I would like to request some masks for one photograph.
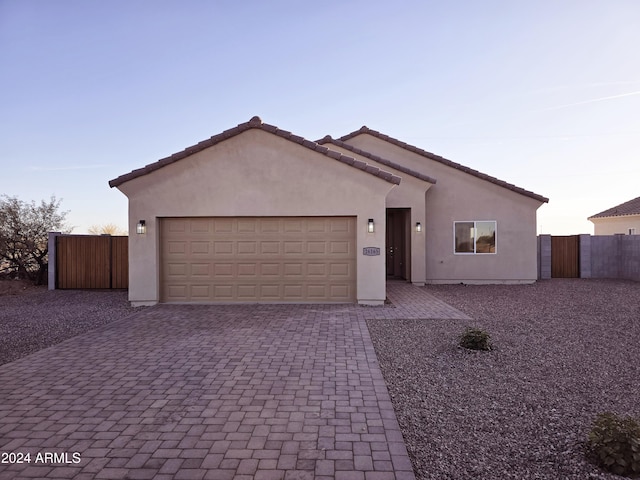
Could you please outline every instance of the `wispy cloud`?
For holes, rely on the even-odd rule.
[[[632,96],[640,95],[640,91],[636,91],[627,93],[596,98],[583,101],[566,104],[550,107],[538,110],[536,111],[545,111],[556,110],[570,107],[583,105],[601,102],[620,98]]]
[[[632,81],[622,81],[600,82],[595,82],[579,84],[574,84],[554,85],[537,89],[529,93],[533,94],[546,94],[551,92],[566,91],[574,91],[590,89],[596,89],[604,87],[631,86],[640,86],[640,81],[636,80]]]
[[[47,167],[39,166],[30,166],[29,169],[31,171],[66,171],[81,170],[94,169],[105,168],[111,165],[105,164],[95,164],[93,165],[89,165],[55,166]]]

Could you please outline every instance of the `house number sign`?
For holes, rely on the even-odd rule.
[[[363,255],[368,256],[376,256],[380,255],[380,248],[376,247],[364,247],[363,250]]]

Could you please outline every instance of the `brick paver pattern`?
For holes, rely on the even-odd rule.
[[[366,326],[366,318],[469,318],[421,289],[405,283],[389,282],[388,293],[393,305],[382,307],[359,307],[355,305],[160,305],[0,367],[0,453],[31,454],[30,463],[0,463],[0,479],[44,478],[103,479],[328,479],[391,480],[414,479],[414,474]],[[54,459],[42,457],[45,453],[67,454]]]

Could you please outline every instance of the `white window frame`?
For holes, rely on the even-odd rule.
[[[498,249],[497,220],[467,220],[465,221],[453,221],[453,249],[454,255],[497,255]],[[494,223],[495,241],[495,245],[494,252],[476,252],[477,237],[476,235],[477,231],[476,223]],[[474,238],[473,245],[474,252],[456,252],[456,223],[473,223]]]

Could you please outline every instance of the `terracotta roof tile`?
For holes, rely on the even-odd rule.
[[[307,140],[288,131],[282,130],[275,126],[263,123],[260,117],[254,116],[249,121],[222,132],[172,155],[118,177],[108,182],[111,188],[116,187],[124,183],[157,170],[242,133],[250,129],[259,129],[274,134],[336,160],[359,169],[397,185],[401,181],[400,177],[372,166],[364,162],[357,161],[353,158],[312,141]]]
[[[587,219],[621,216],[634,215],[640,215],[640,197],[639,197],[632,200],[628,201],[599,213],[592,216]]]
[[[550,199],[519,187],[491,176],[452,161],[401,141],[364,126],[358,130],[339,138],[339,141],[343,142],[362,134],[367,134],[381,139],[409,151],[469,174],[490,182],[513,191],[522,195],[527,196],[542,202],[547,203]]]
[[[332,137],[328,135],[316,142],[322,144],[329,143],[348,150],[353,153],[370,159],[374,161],[422,180],[435,185],[436,180],[433,178],[410,169],[391,161],[362,150],[344,142],[332,138]]]
[[[327,156],[328,156],[335,159],[339,159],[342,155],[341,153],[333,150],[331,150],[327,152]]]

